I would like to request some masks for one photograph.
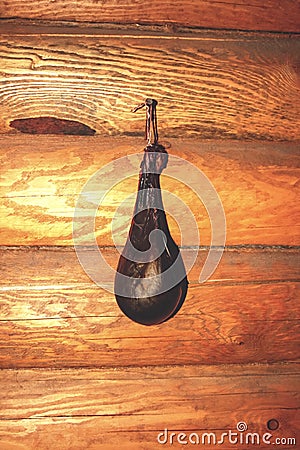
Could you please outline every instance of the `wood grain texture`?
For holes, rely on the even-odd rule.
[[[148,2],[127,0],[120,3],[115,0],[104,1],[99,4],[89,0],[79,0],[70,4],[60,0],[54,2],[50,0],[34,0],[29,4],[20,0],[6,0],[2,5],[0,12],[2,18],[16,18],[79,21],[126,24],[126,23],[183,25],[185,26],[228,29],[284,31],[300,31],[299,23],[300,13],[300,8],[298,0],[267,0],[262,3],[258,0],[238,0],[219,1],[213,0],[173,0],[166,2],[160,2],[156,0],[149,0]]]
[[[0,247],[0,256],[1,274],[0,283],[1,287],[10,286],[20,286],[31,288],[48,285],[59,288],[77,286],[86,287],[86,282],[91,283],[82,268],[72,247],[5,247]],[[296,282],[299,278],[300,254],[298,248],[268,248],[264,247],[258,248],[230,248],[226,247],[221,260],[212,277],[206,283],[220,284],[224,285],[260,283],[278,283],[286,281]],[[200,248],[195,263],[189,273],[189,281],[197,285],[201,269],[208,255],[208,250]],[[102,247],[101,253],[109,265],[115,270],[119,256],[118,250],[112,248]],[[86,250],[93,262],[94,251]],[[95,271],[99,270],[95,266]]]
[[[223,432],[236,431],[236,424],[242,420],[247,423],[249,432],[263,434],[269,431],[266,426],[269,419],[276,418],[281,427],[272,433],[272,443],[278,437],[296,437],[299,429],[298,410],[298,393],[299,365],[266,365],[224,366],[220,369],[214,366],[188,367],[153,367],[88,370],[29,370],[13,371],[1,370],[0,375],[3,397],[1,401],[0,442],[4,450],[36,448],[37,443],[40,450],[53,448],[54,442],[60,441],[60,450],[100,449],[113,450],[117,447],[125,450],[162,448],[157,439],[158,434],[166,428],[171,432],[198,433],[201,439],[203,432],[214,432],[219,439]],[[175,441],[173,445],[167,444],[167,448],[183,448]],[[240,444],[239,449],[249,449],[249,445]],[[225,448],[236,448],[228,441]],[[269,448],[262,441],[259,448]],[[290,445],[285,448],[294,448]]]
[[[0,364],[2,368],[39,367],[83,367],[160,365],[169,364],[216,364],[279,361],[295,361],[299,356],[299,282],[297,282],[299,254],[293,250],[247,251],[227,251],[213,279],[202,285],[192,282],[184,305],[175,319],[156,327],[146,327],[135,324],[123,316],[117,306],[113,295],[93,285],[76,262],[74,252],[54,250],[7,249],[0,252],[3,274],[0,290],[1,301]],[[107,260],[117,260],[111,254]],[[195,266],[194,275],[200,269]]]
[[[54,418],[22,420],[6,420],[0,421],[0,432],[2,437],[1,441],[5,450],[35,450],[37,442],[40,450],[49,450],[59,442],[61,450],[69,450],[71,445],[72,450],[90,449],[95,450],[113,450],[117,448],[123,450],[157,450],[161,448],[182,449],[189,446],[178,443],[177,439],[185,439],[184,435],[178,436],[182,429],[180,425],[185,423],[182,419],[177,427],[180,431],[170,428],[168,435],[168,445],[162,445],[157,442],[157,437],[164,429],[147,431],[147,427],[142,421],[141,430],[110,432],[102,431],[103,422],[122,422],[119,418],[110,417],[104,421],[102,417],[91,417],[83,418],[72,417],[64,418]],[[277,416],[284,425],[284,432],[277,431],[272,433],[273,440],[267,444],[263,443],[261,438],[259,448],[266,450],[270,448],[270,444],[275,443],[277,439],[284,439],[282,446],[276,445],[278,449],[295,450],[295,442],[298,442],[298,438],[295,434],[295,428],[293,424],[297,424],[298,412],[277,408],[273,409],[243,413],[255,424],[249,433],[253,433],[259,419],[264,423],[272,416]],[[199,431],[199,421],[195,426],[195,431],[183,428],[184,432],[192,441],[191,447],[196,444],[194,432],[200,435],[200,444],[203,435],[204,442],[208,443],[208,438],[204,436],[207,430],[216,433],[216,439],[221,439],[222,430],[209,428],[205,425]],[[138,427],[141,422],[140,417],[127,420],[125,427],[132,421]],[[219,417],[214,414],[216,423],[223,414],[233,416],[233,411],[223,411]],[[239,450],[249,450],[249,443],[247,444],[239,444]],[[226,443],[226,449],[236,449],[236,444]],[[268,432],[264,426],[262,434]],[[288,445],[288,438],[292,439]],[[227,427],[225,432],[230,432]],[[164,423],[162,419],[160,423]]]
[[[235,431],[237,422],[246,421],[249,432],[268,433],[267,422],[275,418],[280,424],[273,437],[294,439],[278,448],[293,449],[299,422],[299,298],[299,170],[299,36],[190,30],[176,27],[187,26],[250,29],[296,32],[299,27],[299,2],[218,2],[172,1],[167,4],[131,2],[100,2],[78,1],[71,6],[63,2],[35,1],[29,6],[18,0],[7,0],[0,7],[0,16],[60,20],[119,22],[108,29],[87,24],[84,29],[75,26],[28,26],[4,20],[0,30],[0,135],[0,231],[0,255],[0,447],[4,450],[53,450],[83,450],[150,450],[161,447],[156,438],[166,427],[175,433]],[[131,322],[118,310],[113,294],[95,285],[84,273],[73,250],[72,225],[75,202],[87,179],[105,164],[115,162],[103,178],[119,182],[107,195],[96,217],[96,236],[107,261],[115,268],[119,256],[113,245],[124,243],[134,203],[126,196],[136,193],[137,168],[126,181],[122,178],[131,165],[128,157],[119,168],[117,159],[143,149],[143,140],[104,138],[108,135],[142,135],[144,115],[131,115],[130,108],[147,96],[159,99],[161,136],[169,140],[170,153],[187,160],[202,170],[213,182],[226,210],[229,246],[212,278],[202,285],[197,280],[208,250],[202,247],[189,274],[190,286],[186,302],[174,320],[149,329]],[[58,125],[76,122],[101,136],[90,138],[62,138],[20,135],[9,126],[28,118],[49,133],[49,126],[41,116]],[[187,186],[163,176],[163,188],[175,194],[189,206],[199,228],[202,246],[210,243],[211,229],[207,211]],[[170,209],[169,220],[173,236],[188,254],[200,244],[194,237],[180,243],[181,208]],[[178,162],[176,175],[191,184],[193,178]],[[92,192],[87,210],[81,211],[83,221],[95,204]],[[245,142],[240,139],[266,139],[285,143]],[[113,242],[110,226],[115,216],[115,235],[120,241]],[[99,269],[90,258],[93,275]],[[216,136],[224,141],[202,141]],[[105,185],[97,180],[96,193]],[[249,449],[249,445],[240,443],[239,450]],[[133,20],[149,26],[132,26]],[[117,207],[126,198],[124,211]],[[174,442],[169,448],[186,447]],[[86,248],[85,255],[91,257],[93,252]],[[12,247],[32,244],[36,247]]]
[[[38,367],[42,368],[85,367],[117,367],[126,365],[139,366],[146,364],[153,365],[176,364],[218,364],[293,361],[299,359],[299,337],[300,331],[299,320],[292,319],[280,320],[239,320],[234,312],[226,310],[223,315],[208,317],[195,314],[190,316],[179,316],[163,325],[142,328],[124,317],[92,317],[14,321],[2,321],[1,325],[0,364],[1,368],[9,368]],[[269,302],[274,302],[274,296]]]
[[[130,222],[136,193],[140,159],[145,142],[141,139],[126,138],[76,137],[36,137],[23,135],[0,137],[1,184],[0,189],[0,245],[73,245],[72,226],[75,206],[79,195],[87,181],[99,170],[104,174],[90,190],[90,200],[80,212],[80,220],[90,222],[96,213],[96,238],[99,245],[124,245]],[[199,229],[201,245],[209,245],[211,241],[211,226],[208,214],[198,195],[206,195],[206,188],[202,187],[201,176],[192,177],[190,168],[184,161],[191,163],[211,180],[223,205],[227,223],[227,245],[259,244],[266,245],[299,245],[299,143],[263,143],[211,141],[170,139],[167,144],[170,156],[169,167],[175,179],[168,176],[168,168],[162,175],[162,188],[165,192],[165,209],[176,216],[168,218],[172,234],[179,245],[199,245],[199,241],[192,229],[194,217],[196,221],[195,232]],[[102,192],[104,183],[108,183],[110,189],[97,213],[97,195]],[[179,200],[189,208],[192,214],[191,219],[187,219]],[[168,200],[167,192],[177,195],[178,200]],[[138,154],[135,165],[128,155]],[[89,234],[83,227],[83,244]],[[107,164],[111,164],[107,170],[102,169]],[[181,159],[171,162],[172,157]],[[209,199],[207,205],[214,205]],[[197,195],[191,188],[196,189]]]
[[[42,28],[11,31],[4,26],[0,30],[0,133],[13,132],[9,125],[12,120],[47,116],[70,120],[79,120],[102,135],[143,134],[143,115],[130,113],[131,108],[147,97],[155,97],[159,102],[159,124],[161,132],[165,137],[199,137],[203,138],[292,140],[299,139],[300,120],[299,67],[300,42],[297,36],[292,37],[224,32],[173,33],[116,33],[95,29],[81,32],[73,27],[61,29],[51,33]]]

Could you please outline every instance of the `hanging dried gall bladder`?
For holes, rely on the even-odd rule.
[[[170,233],[162,201],[160,186],[160,174],[167,164],[168,155],[164,147],[157,142],[157,135],[155,109],[156,102],[148,99],[146,103],[147,109],[147,126],[148,144],[144,151],[144,156],[139,177],[138,190],[133,217],[128,237],[122,254],[119,260],[115,281],[115,290],[117,303],[124,314],[134,321],[144,325],[155,325],[170,319],[179,311],[185,299],[187,293],[188,283],[184,266],[179,250]],[[154,143],[150,144],[151,134],[151,124],[154,128]]]

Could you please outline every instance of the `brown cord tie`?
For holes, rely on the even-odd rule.
[[[145,139],[147,139],[149,145],[153,144],[157,144],[158,140],[157,116],[156,111],[156,107],[158,103],[155,99],[147,98],[143,103],[132,109],[132,112],[135,112],[140,109],[146,106],[146,114],[145,135]],[[153,142],[151,142],[152,140],[153,138]]]

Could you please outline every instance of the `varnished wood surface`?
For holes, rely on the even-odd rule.
[[[7,289],[11,291],[21,289],[41,290],[47,286],[51,289],[59,289],[77,287],[92,287],[92,282],[87,276],[80,264],[73,247],[0,247],[0,258],[1,272],[0,285],[2,290]],[[267,284],[298,281],[299,277],[300,256],[299,249],[295,248],[284,249],[272,248],[238,248],[225,248],[220,262],[212,276],[205,284],[216,286],[255,284],[260,283]],[[199,249],[195,263],[188,274],[189,280],[194,286],[198,283],[199,274],[208,254],[208,249]],[[103,257],[112,268],[116,270],[120,249],[105,248],[99,248]],[[95,251],[85,250],[88,255],[84,260],[93,262]],[[94,267],[95,276],[100,268]],[[184,248],[180,253],[185,254]]]
[[[93,188],[95,195],[103,189],[103,183],[111,179],[111,189],[98,211],[96,221],[96,238],[99,245],[124,245],[131,218],[137,186],[139,167],[139,155],[135,168],[128,157],[119,162],[119,158],[123,158],[127,155],[139,154],[142,159],[144,140],[140,138],[124,138],[31,136],[20,134],[15,136],[1,136],[0,141],[1,184],[0,189],[0,245],[73,245],[72,226],[75,205],[80,193],[89,179],[99,170],[103,170],[103,176]],[[237,142],[170,139],[166,141],[170,157],[169,167],[174,167],[173,174],[176,179],[167,176],[167,170],[162,174],[161,189],[176,195],[178,199],[165,204],[166,211],[173,205],[176,219],[169,218],[171,232],[177,243],[181,246],[181,225],[185,245],[199,245],[199,241],[186,225],[186,216],[182,214],[179,199],[191,209],[191,223],[195,217],[195,227],[199,229],[201,245],[209,245],[211,241],[211,231],[210,218],[199,197],[207,191],[202,187],[200,173],[204,173],[214,186],[223,205],[227,223],[226,245],[260,244],[265,245],[299,245],[299,143]],[[94,201],[88,209],[80,212],[82,218],[89,219],[89,214],[98,208]],[[199,176],[193,177],[186,161],[199,169]],[[127,208],[114,218],[122,201]],[[113,218],[116,224],[112,235],[111,226]],[[171,163],[171,156],[179,158],[176,163]],[[104,172],[104,166],[114,163]],[[197,196],[190,188],[198,190]]]
[[[0,12],[2,18],[16,18],[58,20],[79,21],[116,23],[123,24],[129,23],[140,24],[149,24],[182,25],[196,27],[227,29],[285,31],[300,31],[299,23],[300,13],[299,0],[267,0],[263,2],[257,0],[253,1],[245,0],[218,1],[214,0],[173,0],[166,2],[160,2],[156,0],[150,0],[146,2],[139,2],[128,0],[121,2],[113,0],[106,1],[99,4],[89,0],[80,0],[69,4],[61,0],[54,1],[48,0],[35,0],[29,3],[18,0],[6,0],[1,7]]]
[[[111,432],[102,431],[103,417],[92,416],[85,418],[71,417],[22,420],[8,420],[0,421],[0,426],[2,430],[2,442],[5,446],[5,450],[34,450],[37,441],[41,450],[49,450],[59,442],[61,450],[69,450],[71,445],[72,450],[90,449],[95,450],[114,450],[118,448],[122,450],[158,450],[162,448],[175,449],[182,449],[188,447],[177,441],[180,431],[169,429],[167,445],[162,445],[157,442],[158,435],[163,431],[162,429],[149,431],[140,430]],[[295,422],[294,418],[299,419],[298,412],[275,408],[273,409],[259,411],[259,415],[265,425],[270,416],[275,415],[279,417],[285,425],[284,435],[294,440],[288,445],[285,439],[283,446],[275,445],[282,450],[295,450],[295,444],[298,440],[292,427]],[[282,439],[286,437],[278,431],[272,433],[273,440],[264,445],[261,436],[259,448],[266,450],[270,448],[270,444],[275,442],[275,438]],[[185,429],[179,439],[183,440],[191,436],[192,443],[190,447],[196,447],[194,431]],[[214,415],[216,423],[221,416],[234,415],[232,411],[221,411],[220,416]],[[215,438],[221,440],[222,430],[209,428],[209,432],[217,433]],[[204,428],[195,431],[200,437],[200,442],[208,427],[204,424]],[[128,417],[126,423],[133,423],[138,427],[141,422],[139,417],[135,420]],[[256,425],[258,412],[254,410],[252,414],[248,412],[247,417],[251,416]],[[239,444],[239,450],[249,450],[249,443],[245,444]],[[110,417],[104,422],[120,422],[119,417],[115,418]],[[238,445],[226,443],[226,449],[235,449]],[[262,435],[269,432],[264,425]],[[173,439],[170,445],[171,433],[175,433]],[[209,437],[204,437],[206,444]],[[142,422],[143,428],[147,427]],[[233,434],[237,428],[233,428]],[[181,418],[180,424],[184,423]],[[234,434],[232,439],[237,438]],[[254,437],[254,442],[258,439]]]
[[[70,120],[78,120],[103,135],[143,134],[143,118],[141,114],[132,114],[130,110],[148,96],[159,100],[159,122],[161,133],[166,137],[183,137],[294,140],[300,138],[299,131],[299,66],[300,42],[297,36],[274,35],[222,32],[173,33],[129,32],[113,32],[94,29],[86,32],[73,27],[59,29],[55,32],[48,32],[39,27],[19,30],[3,25],[0,29],[0,133],[13,132],[9,125],[12,120],[47,116]]]
[[[153,367],[87,370],[30,370],[12,371],[2,370],[0,374],[2,390],[0,429],[0,442],[4,450],[36,448],[36,442],[41,450],[51,449],[59,439],[60,449],[94,449],[113,450],[117,447],[124,450],[170,448],[182,448],[178,443],[162,445],[157,442],[158,434],[166,428],[171,432],[197,433],[201,437],[204,432],[214,432],[219,439],[222,432],[236,431],[237,423],[244,421],[248,426],[248,432],[262,435],[268,432],[272,434],[271,443],[278,437],[289,437],[296,438],[299,425],[297,392],[299,372],[299,365],[264,365],[224,366],[220,369],[214,366],[188,367]],[[279,423],[279,430],[269,432],[266,422],[275,418]],[[238,449],[247,449],[249,445],[240,444]],[[237,448],[227,441],[226,448]],[[262,441],[259,448],[269,448]],[[285,445],[289,450],[295,446]]]
[[[93,284],[79,266],[74,252],[56,249],[24,249],[6,249],[0,252],[3,272],[0,290],[2,309],[1,315],[0,362],[2,368],[43,367],[83,367],[160,365],[169,364],[216,364],[279,361],[295,361],[299,356],[299,310],[298,253],[292,250],[228,250],[211,280],[202,285],[192,281],[184,306],[174,319],[156,327],[145,327],[134,323],[121,314],[112,295]],[[202,255],[193,270],[197,275]],[[116,261],[116,257],[111,254],[106,259]]]
[[[105,2],[99,5],[79,1],[74,4],[40,1],[27,4],[18,0],[9,0],[0,6],[0,16],[50,19],[48,24],[2,20],[0,35],[0,170],[0,337],[0,450],[73,450],[150,450],[188,447],[177,443],[160,446],[156,436],[166,428],[177,433],[236,431],[236,423],[246,421],[249,432],[268,433],[267,421],[277,419],[280,429],[271,432],[274,438],[298,438],[299,414],[299,251],[299,136],[299,37],[282,34],[215,32],[179,28],[183,26],[253,29],[279,31],[297,31],[299,2],[212,2],[176,1],[166,4]],[[227,221],[227,249],[216,271],[206,283],[200,285],[197,280],[208,250],[201,248],[189,276],[190,286],[186,301],[175,319],[155,327],[143,327],[132,322],[119,311],[113,295],[92,282],[81,268],[72,247],[72,221],[76,199],[88,178],[106,164],[130,153],[141,152],[144,144],[141,138],[120,139],[120,135],[142,135],[144,114],[130,114],[130,108],[149,96],[159,99],[159,127],[170,153],[192,162],[212,180],[224,205]],[[110,234],[110,224],[119,202],[136,191],[137,174],[135,170],[132,177],[112,190],[96,219],[98,243],[107,261],[115,268],[118,256]],[[12,121],[34,133],[35,121],[24,123],[18,119],[51,117],[39,120],[40,129],[50,133],[49,123],[66,126],[78,120],[85,130],[95,129],[98,135],[92,138],[27,136],[9,127]],[[210,244],[210,223],[204,207],[187,188],[162,176],[163,188],[175,193],[190,206],[200,228],[201,246]],[[52,20],[119,22],[106,28],[88,23],[82,27],[51,23]],[[117,226],[118,245],[126,237],[128,221],[119,219]],[[171,232],[179,244],[179,225],[169,216]],[[118,182],[130,165],[127,160],[115,175]],[[191,183],[191,173],[183,174],[179,163],[178,174]],[[190,239],[188,252],[200,243]],[[292,442],[275,447],[292,450]],[[239,443],[239,450],[249,449],[249,445]],[[203,141],[207,138],[221,138],[223,141]],[[138,21],[152,26],[133,25]],[[262,442],[259,448],[271,448]]]
[[[299,357],[299,320],[292,319],[282,320],[250,320],[237,318],[235,313],[226,311],[213,317],[197,314],[189,316],[179,316],[163,325],[143,328],[123,317],[84,317],[72,319],[49,319],[13,321],[2,321],[1,326],[1,353],[0,364],[2,368],[38,367],[42,368],[85,367],[115,367],[127,365],[139,366],[145,364],[155,365],[172,364],[196,364],[261,363],[287,361],[296,361]],[[270,303],[273,304],[275,295],[270,296]]]

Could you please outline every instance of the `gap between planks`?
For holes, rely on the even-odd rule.
[[[298,39],[300,35],[300,30],[295,32],[270,30],[250,30],[202,27],[195,27],[137,24],[125,24],[109,23],[105,24],[92,22],[83,22],[57,21],[53,22],[44,20],[37,20],[37,21],[22,19],[10,19],[0,18],[0,35],[5,36],[15,35],[18,36],[35,36],[54,35],[58,37],[76,37],[79,35],[83,37],[95,36],[102,38],[112,36],[128,38],[145,39],[150,37],[156,39],[160,39],[201,40],[219,41],[224,40],[229,42],[239,40],[243,35],[243,40],[253,41],[263,38],[281,38]]]

